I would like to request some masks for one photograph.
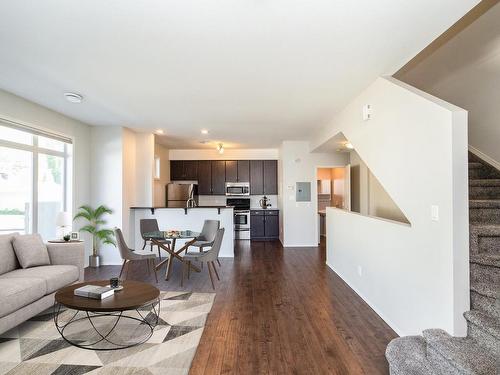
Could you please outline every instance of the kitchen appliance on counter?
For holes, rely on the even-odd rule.
[[[265,196],[263,198],[259,200],[260,207],[263,209],[268,209],[266,208],[271,207],[270,199]]]
[[[249,182],[226,182],[225,185],[225,195],[228,196],[249,196],[250,194],[250,186]]]
[[[226,205],[234,208],[234,236],[236,240],[250,240],[250,198],[228,198]]]
[[[198,205],[198,185],[190,183],[170,183],[166,185],[166,207],[178,207],[182,208],[189,207],[194,207]]]

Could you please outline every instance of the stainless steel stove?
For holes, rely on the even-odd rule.
[[[230,206],[234,207],[234,235],[236,240],[250,240],[250,198],[227,198],[226,206]]]

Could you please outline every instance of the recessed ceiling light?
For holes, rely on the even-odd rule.
[[[202,129],[201,132],[201,134],[207,135],[209,132],[207,129]]]
[[[72,103],[80,103],[83,101],[83,97],[82,95],[70,92],[66,92],[65,94],[64,92],[64,98],[65,96],[66,100]]]
[[[158,134],[164,134],[164,131],[161,129],[157,129],[156,132]]]
[[[344,146],[348,149],[352,149],[354,148],[352,144],[350,142],[346,142]]]

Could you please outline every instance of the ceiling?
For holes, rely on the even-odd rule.
[[[14,0],[0,2],[0,88],[92,125],[118,125],[148,131],[160,128],[165,132],[162,142],[172,148],[195,148],[212,147],[215,141],[234,147],[277,147],[282,140],[307,139],[351,99],[378,76],[393,73],[473,7],[478,0],[426,0],[412,1],[390,0],[317,0],[313,1],[285,0],[106,0],[67,1],[49,0]],[[62,97],[67,90],[84,95],[83,104],[71,104]],[[211,131],[207,137],[200,134],[202,127]],[[202,138],[213,142],[205,145],[199,143]]]

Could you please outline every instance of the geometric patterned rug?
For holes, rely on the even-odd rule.
[[[0,375],[34,374],[39,375],[79,375],[83,374],[116,375],[179,375],[188,373],[204,328],[206,320],[214,301],[215,293],[160,292],[161,305],[159,321],[151,338],[143,344],[131,348],[109,351],[97,351],[78,348],[69,344],[62,339],[54,324],[52,308],[12,329],[0,335]],[[126,327],[122,327],[119,331],[126,332]]]

